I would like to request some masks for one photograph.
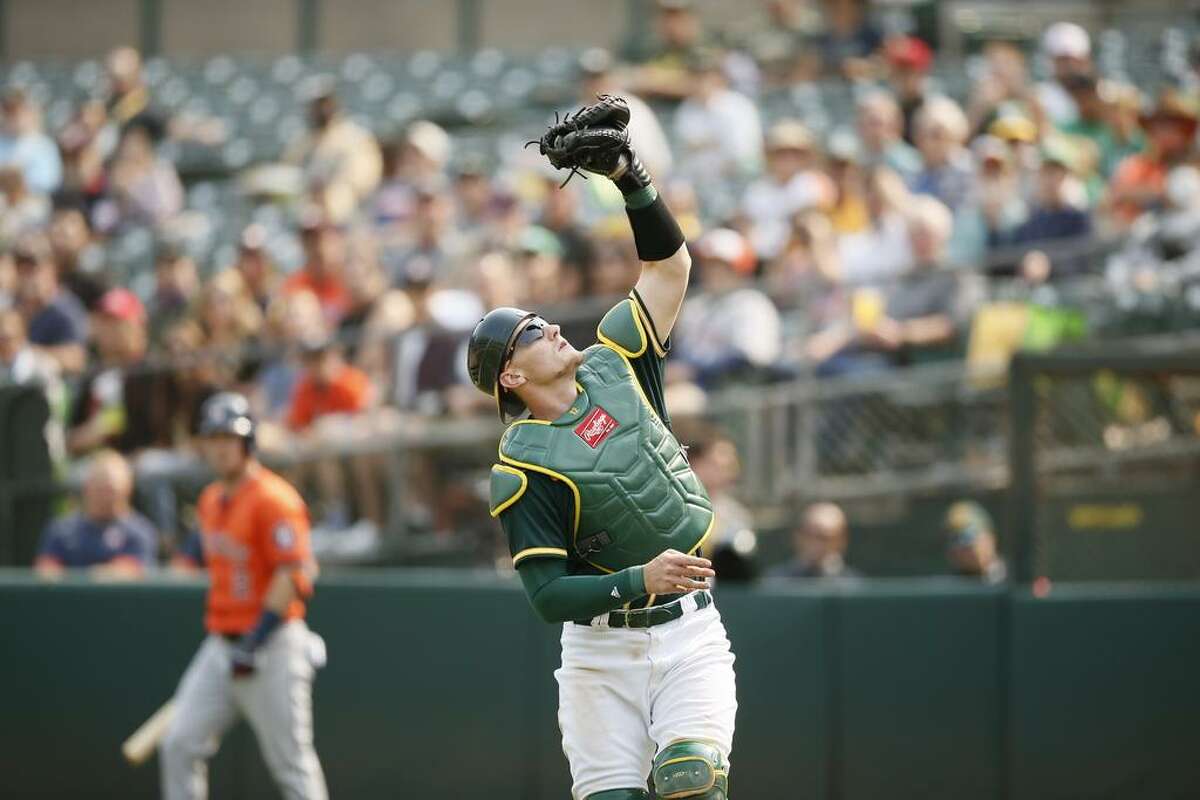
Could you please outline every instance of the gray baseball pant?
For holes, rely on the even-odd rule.
[[[313,744],[311,689],[315,671],[312,634],[302,620],[294,620],[281,625],[261,648],[259,664],[254,675],[233,679],[229,654],[232,644],[221,636],[210,635],[202,644],[184,674],[176,693],[174,716],[159,749],[162,795],[165,800],[204,800],[208,794],[207,760],[216,753],[222,736],[242,714],[253,729],[267,765],[286,800],[327,800],[327,786]]]

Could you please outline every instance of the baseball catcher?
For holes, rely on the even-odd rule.
[[[473,384],[494,398],[506,428],[491,475],[491,511],[506,532],[514,564],[535,610],[547,622],[562,624],[562,666],[556,671],[560,700],[559,720],[576,800],[637,800],[651,797],[726,800],[736,704],[733,655],[708,586],[712,563],[696,555],[713,525],[712,504],[672,431],[663,398],[663,376],[670,335],[686,290],[691,261],[679,227],[638,159],[628,135],[629,108],[619,97],[600,96],[598,102],[552,124],[536,144],[554,167],[576,174],[606,176],[621,190],[643,271],[629,296],[607,312],[598,326],[597,343],[580,352],[561,335],[560,327],[529,311],[502,307],[489,312],[471,333],[467,364]]]

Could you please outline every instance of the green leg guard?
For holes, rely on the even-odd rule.
[[[677,741],[665,747],[654,759],[652,776],[656,797],[660,800],[675,800],[681,798],[693,798],[697,800],[728,800],[728,781],[727,766],[720,751],[712,744],[696,741]]]
[[[646,790],[642,789],[614,789],[591,794],[584,800],[650,800],[650,796]]]

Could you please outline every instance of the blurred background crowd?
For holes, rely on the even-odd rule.
[[[468,563],[504,563],[504,549],[487,518],[484,476],[497,425],[490,402],[467,381],[463,348],[472,325],[499,304],[537,308],[580,346],[591,342],[596,319],[635,282],[639,268],[618,192],[602,179],[568,181],[525,144],[554,116],[610,92],[630,100],[632,141],[686,233],[696,264],[668,363],[668,406],[717,507],[729,575],[759,569],[773,576],[857,578],[847,514],[832,499],[778,484],[799,466],[783,456],[750,471],[767,436],[723,416],[722,408],[799,404],[819,386],[841,387],[808,429],[783,436],[811,441],[812,469],[824,477],[862,476],[880,465],[880,434],[928,422],[920,404],[881,406],[857,387],[953,371],[953,386],[994,390],[1012,354],[1073,341],[1200,327],[1200,47],[1185,28],[1160,25],[1149,52],[1124,31],[1050,19],[1031,36],[984,36],[947,54],[907,4],[854,0],[769,0],[748,4],[741,24],[714,28],[688,0],[648,2],[644,42],[547,49],[526,59],[491,48],[452,56],[435,51],[145,60],[129,46],[85,62],[29,61],[6,65],[0,102],[0,383],[39,386],[52,413],[45,431],[58,487],[83,487],[78,503],[57,499],[35,561],[47,575],[73,565],[130,575],[166,562],[186,571],[200,562],[190,504],[203,477],[190,446],[197,407],[212,393],[232,387],[251,396],[260,422],[259,449],[309,496],[321,556],[374,561],[403,539],[403,561],[459,545]],[[944,571],[1004,580],[991,514],[978,501],[960,500],[935,509]],[[931,431],[888,448],[886,467],[936,460],[946,440]],[[782,530],[771,557],[750,566],[765,525]],[[776,507],[805,510],[764,521],[757,503],[769,483]],[[964,460],[976,464],[989,452],[986,435]]]

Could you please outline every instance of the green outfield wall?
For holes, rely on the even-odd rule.
[[[1200,587],[1056,587],[1045,597],[937,580],[871,583],[846,589],[718,590],[718,603],[736,649],[740,707],[733,759],[733,797],[813,800],[1173,798],[1200,797]],[[459,573],[375,572],[322,579],[309,621],[327,640],[330,658],[315,687],[317,742],[334,798],[568,798],[568,778],[556,727],[557,628],[537,623],[517,585]],[[120,759],[118,743],[169,696],[201,637],[202,586],[190,582],[98,586],[71,582],[48,586],[15,572],[0,574],[0,795],[7,798],[157,798],[157,763],[131,770]],[[212,768],[212,797],[231,800],[276,796],[245,726],[228,737]]]

